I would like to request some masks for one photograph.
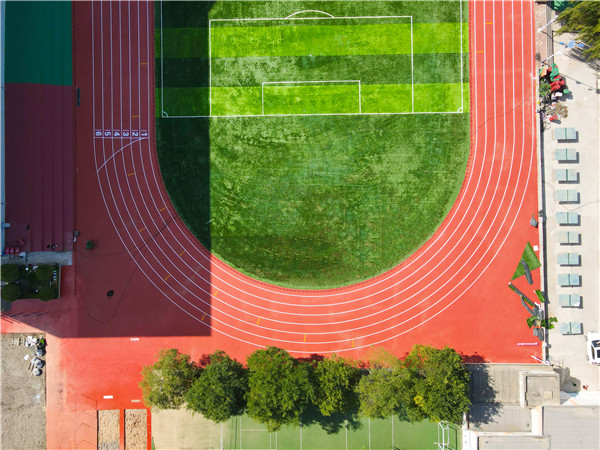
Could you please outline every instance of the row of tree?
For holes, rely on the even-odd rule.
[[[216,422],[223,422],[245,412],[252,418],[274,431],[287,424],[297,424],[305,408],[314,405],[324,417],[336,414],[358,414],[371,418],[385,418],[397,413],[414,422],[426,419],[460,424],[469,407],[469,376],[458,353],[449,347],[439,349],[417,345],[403,361],[384,351],[378,351],[366,365],[334,355],[328,358],[314,357],[309,360],[295,359],[283,349],[272,347],[255,351],[247,357],[246,367],[222,351],[214,352],[201,364],[191,361],[190,355],[182,354],[176,349],[162,350],[154,364],[144,367],[140,385],[146,405],[162,409],[180,408],[184,405],[190,410]]]

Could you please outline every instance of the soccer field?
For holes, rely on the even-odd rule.
[[[210,251],[241,272],[264,281],[295,288],[329,288],[364,280],[390,269],[411,254],[432,235],[454,203],[463,179],[469,150],[468,13],[466,1],[341,2],[264,1],[226,2],[162,2],[156,12],[156,104],[158,153],[165,184],[175,206],[186,224]]]

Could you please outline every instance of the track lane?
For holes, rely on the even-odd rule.
[[[269,342],[286,342],[305,352],[309,344],[282,338],[282,334],[309,336],[317,338],[309,346],[339,344],[337,351],[350,349],[350,335],[363,340],[386,340],[407,332],[440,313],[454,302],[481,277],[472,267],[489,268],[520,214],[522,204],[516,194],[528,185],[528,178],[523,176],[523,167],[532,166],[534,151],[526,161],[526,147],[533,147],[533,135],[509,123],[514,112],[504,111],[505,79],[501,85],[494,80],[496,51],[506,60],[505,50],[512,46],[515,54],[520,46],[518,36],[512,41],[508,40],[504,21],[505,3],[478,2],[473,5],[473,27],[472,46],[485,48],[483,54],[471,54],[472,64],[480,64],[473,74],[473,114],[476,125],[471,160],[463,188],[455,206],[440,229],[428,243],[407,261],[384,275],[360,284],[330,291],[294,291],[264,284],[241,275],[206,253],[174,215],[174,211],[165,194],[151,140],[137,141],[131,160],[104,166],[112,172],[101,183],[102,191],[116,189],[119,194],[108,197],[115,203],[110,205],[109,212],[126,246],[144,254],[136,260],[149,278],[167,297],[195,316],[210,313],[216,330],[262,346]],[[150,6],[137,4],[141,16],[130,18],[130,29],[138,27],[139,62],[150,52],[152,39]],[[146,79],[138,74],[140,108],[140,124],[146,124],[152,135],[153,90],[149,71]],[[481,21],[491,16],[495,32],[492,40]],[[113,33],[110,27],[102,42],[106,46],[113,45]],[[135,170],[136,184],[127,179],[128,170]],[[151,241],[145,241],[139,230],[146,227]],[[328,332],[314,331],[314,326],[329,327]],[[110,23],[114,23],[114,12],[109,9]],[[493,87],[489,102],[487,86]],[[520,65],[515,55],[512,67]],[[113,145],[108,152],[111,156],[116,151]],[[497,32],[504,38],[496,42]],[[513,100],[519,95],[515,86]]]

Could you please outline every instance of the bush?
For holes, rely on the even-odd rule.
[[[1,292],[1,296],[4,300],[9,301],[13,301],[19,298],[21,294],[21,290],[19,286],[17,284],[11,283],[2,287]]]
[[[43,301],[48,301],[57,297],[56,292],[54,288],[49,286],[44,286],[39,289],[38,294],[38,298]]]
[[[40,265],[36,268],[35,273],[35,275],[37,280],[42,282],[51,280],[53,276],[55,268],[51,265]]]
[[[19,266],[14,264],[2,264],[0,271],[0,277],[2,281],[10,283],[19,280],[20,276]]]

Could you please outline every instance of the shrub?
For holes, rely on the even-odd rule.
[[[54,272],[54,266],[50,265],[40,265],[36,268],[35,273],[36,279],[39,281],[49,281],[52,279]]]
[[[19,266],[14,264],[3,264],[0,269],[0,277],[2,281],[10,283],[17,281],[20,277]]]
[[[49,286],[44,286],[39,289],[38,294],[38,298],[43,301],[48,301],[56,298],[56,292],[54,288]]]
[[[1,296],[4,300],[9,301],[13,301],[19,298],[21,294],[21,290],[19,286],[17,284],[11,283],[2,287],[1,292]]]

